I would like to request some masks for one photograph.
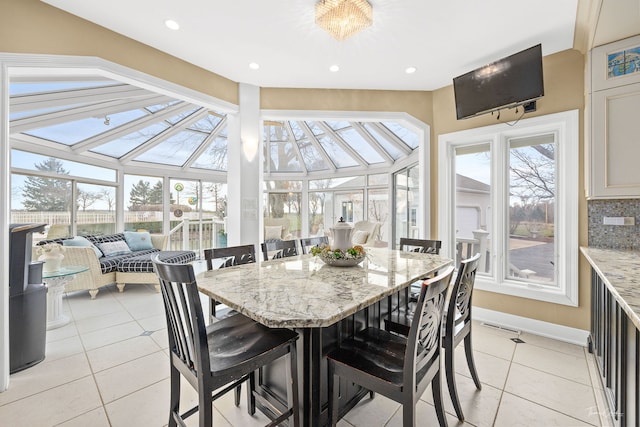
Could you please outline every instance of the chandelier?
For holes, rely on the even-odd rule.
[[[317,24],[339,41],[343,40],[368,27],[372,24],[372,7],[367,0],[321,0],[316,3],[315,14],[316,25]]]

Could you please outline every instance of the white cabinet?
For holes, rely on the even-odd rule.
[[[591,74],[591,92],[589,96],[589,108],[591,121],[587,160],[587,197],[592,198],[640,198],[640,35],[632,38],[595,48],[591,52],[590,70]],[[625,74],[615,73],[610,69],[613,61],[627,61],[627,71],[632,71]]]

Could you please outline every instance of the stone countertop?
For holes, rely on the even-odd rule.
[[[640,330],[640,252],[587,247],[581,247],[581,251],[591,265],[602,279],[623,309],[632,320],[636,327]]]
[[[248,264],[203,272],[197,275],[198,289],[206,295],[269,327],[309,328],[329,326],[398,291],[433,272],[452,264],[452,260],[438,255],[424,254],[377,248],[367,248],[367,257],[360,265],[352,267],[337,267],[326,265],[318,258],[309,254],[258,263]]]

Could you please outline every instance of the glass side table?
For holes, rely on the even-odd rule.
[[[43,272],[43,280],[48,288],[47,297],[47,330],[58,328],[67,324],[70,319],[63,313],[62,304],[62,296],[64,292],[64,288],[65,284],[73,280],[76,274],[89,270],[89,268],[84,266],[62,266],[59,270],[52,272]]]

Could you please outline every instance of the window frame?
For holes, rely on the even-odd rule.
[[[477,275],[476,288],[482,290],[576,307],[578,306],[578,257],[579,237],[578,214],[579,174],[579,110],[572,110],[521,120],[513,124],[499,124],[439,135],[438,141],[439,155],[439,235],[444,244],[440,253],[455,259],[455,148],[479,144],[490,144],[492,174],[491,179],[492,190],[491,205],[494,214],[491,220],[495,236],[491,243],[492,277]],[[557,134],[556,163],[556,228],[555,232],[556,246],[556,286],[507,279],[504,266],[508,242],[503,231],[508,219],[509,143],[509,139],[541,133],[553,133]]]

